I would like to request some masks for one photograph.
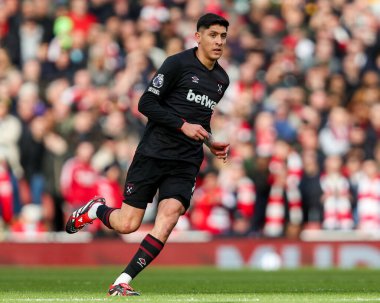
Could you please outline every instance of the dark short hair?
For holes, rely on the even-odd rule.
[[[226,29],[228,29],[229,23],[225,18],[219,15],[211,13],[208,13],[200,17],[197,23],[197,30],[198,32],[201,27],[207,28],[206,29],[213,25],[217,24],[226,27]]]

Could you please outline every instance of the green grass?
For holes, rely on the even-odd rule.
[[[363,269],[357,270],[317,270],[309,269],[268,272],[249,270],[236,270],[230,271],[211,268],[164,268],[154,267],[146,269],[133,283],[134,288],[141,292],[142,296],[138,297],[118,298],[109,298],[105,296],[106,290],[122,268],[118,267],[74,268],[55,268],[39,267],[31,268],[9,267],[0,267],[0,302],[123,302],[127,301],[142,302],[269,302],[380,302],[380,271]]]

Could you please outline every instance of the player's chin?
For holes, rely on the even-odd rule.
[[[221,51],[212,51],[211,56],[212,59],[217,60],[222,56],[223,52]]]

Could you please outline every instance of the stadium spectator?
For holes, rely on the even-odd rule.
[[[190,220],[192,227],[198,230],[210,232],[212,234],[216,235],[225,233],[231,229],[231,218],[228,209],[223,204],[223,192],[222,188],[218,183],[218,175],[217,171],[210,171],[205,173],[203,178],[202,185],[195,190],[193,200],[193,204],[190,216]]]
[[[358,194],[357,205],[358,225],[358,229],[369,232],[376,231],[380,229],[380,183],[379,170],[375,161],[371,160],[366,160],[362,166],[362,174],[358,182]]]
[[[122,203],[123,192],[122,181],[121,179],[122,173],[120,165],[116,162],[112,162],[103,168],[97,182],[97,192],[102,194],[105,199],[107,199],[107,204],[111,207],[116,208],[120,208]],[[88,229],[89,232],[95,233],[99,236],[116,235],[113,231],[107,228],[99,221],[95,221]]]
[[[269,157],[272,155],[277,136],[277,133],[275,127],[275,123],[274,118],[272,113],[263,111],[258,114],[255,120],[254,131],[255,142],[256,152],[258,156],[263,157]]]
[[[373,104],[369,109],[370,113],[369,114],[369,123],[366,132],[366,136],[364,146],[367,159],[368,158],[374,158],[375,154],[374,156],[375,147],[379,141],[380,137],[380,106],[379,101],[380,99],[378,99],[377,103]]]
[[[18,146],[18,140],[20,139],[22,131],[22,126],[19,119],[9,113],[12,101],[10,98],[7,87],[5,82],[1,82],[0,85],[0,148],[1,152],[6,159],[17,178],[21,178],[23,174],[22,167],[20,163],[20,150]]]
[[[98,183],[99,176],[91,164],[91,160],[95,150],[93,143],[88,141],[84,141],[79,143],[74,157],[68,159],[64,164],[62,168],[61,179],[61,183],[60,181],[62,195],[67,203],[67,214],[71,213],[71,210],[76,208],[83,203],[83,201],[90,199],[98,194],[97,181]]]
[[[10,225],[14,217],[14,196],[13,191],[12,178],[10,170],[4,154],[0,152],[0,211],[1,217],[3,221],[6,225]]]
[[[21,240],[29,240],[29,241],[33,239],[33,237],[38,237],[39,234],[47,231],[47,228],[43,222],[43,210],[40,205],[30,204],[25,204],[22,208],[19,216],[11,226],[11,231],[18,234],[17,238]]]
[[[342,173],[342,159],[337,155],[331,155],[326,158],[323,173],[321,174],[320,181],[323,194],[322,199],[323,207],[324,211],[323,228],[330,230],[348,230],[353,228],[353,223],[350,198],[349,184],[347,178]]]
[[[89,10],[88,5],[88,1],[84,0],[70,0],[70,8],[67,15],[71,23],[71,33],[78,31],[83,32],[84,36],[87,36],[92,27],[96,22],[96,18]]]
[[[329,114],[328,121],[327,125],[322,128],[319,135],[320,145],[322,150],[326,156],[335,155],[344,156],[348,151],[350,146],[349,137],[350,126],[349,121],[349,117],[346,110],[340,107],[334,107]],[[335,144],[331,144],[332,141]]]
[[[299,154],[286,142],[278,139],[275,143],[269,165],[270,174],[269,178],[271,185],[266,212],[264,230],[264,234],[270,237],[278,237],[287,233],[291,233],[299,231],[302,221],[302,213],[301,194],[299,190],[299,185],[302,175],[302,162]]]
[[[251,223],[255,212],[256,194],[255,184],[253,182],[247,175],[243,160],[235,157],[233,157],[228,165],[220,170],[219,180],[222,190],[222,205],[229,211],[231,220],[230,235],[248,235],[251,229]]]
[[[323,207],[321,202],[322,194],[322,189],[320,183],[320,175],[321,173],[319,164],[317,151],[312,149],[302,151],[302,156],[303,170],[302,175],[299,186],[301,195],[302,202],[303,216],[303,220],[304,228],[309,229],[320,229],[323,219]]]
[[[355,226],[356,228],[358,225],[358,211],[357,207],[358,199],[358,190],[359,182],[363,176],[362,167],[363,161],[365,158],[365,154],[363,150],[359,148],[352,148],[348,153],[345,158],[345,162],[343,168],[343,175],[348,179],[350,191],[352,208],[352,213]]]
[[[21,154],[21,162],[24,172],[24,178],[29,185],[31,194],[31,202],[35,204],[42,204],[42,198],[45,188],[45,178],[43,168],[46,150],[44,142],[44,137],[47,132],[47,122],[45,116],[40,116],[32,119],[26,128],[24,128],[19,143]]]

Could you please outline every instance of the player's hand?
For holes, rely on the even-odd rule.
[[[181,128],[181,131],[188,137],[193,139],[197,141],[202,141],[206,138],[208,138],[208,133],[201,125],[197,124],[193,124],[186,122],[185,121]]]
[[[230,145],[229,143],[221,142],[212,142],[210,147],[210,151],[219,159],[223,159],[224,162],[226,162],[228,157],[229,147],[230,149]]]

